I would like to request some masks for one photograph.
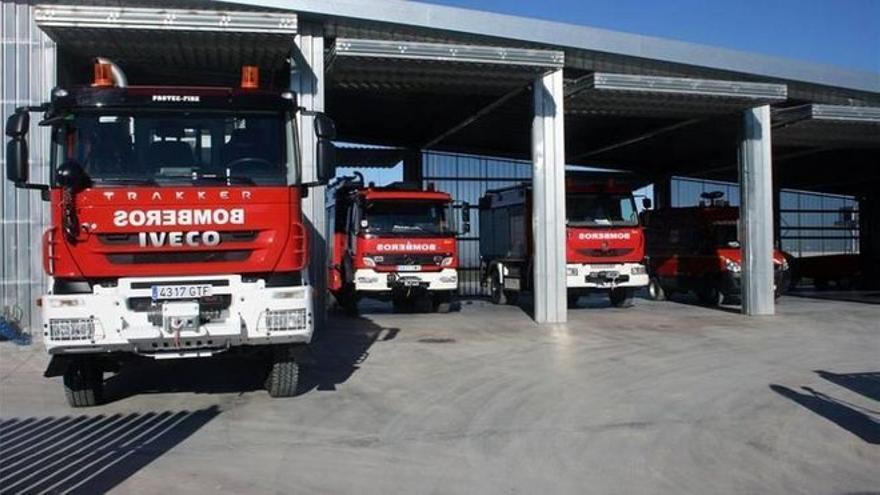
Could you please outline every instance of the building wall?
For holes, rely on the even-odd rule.
[[[34,300],[45,291],[46,279],[42,269],[41,248],[41,237],[44,227],[48,222],[48,209],[37,191],[18,190],[6,180],[6,142],[0,149],[0,246],[0,309],[6,317],[19,320],[22,327],[27,329],[38,322]],[[4,127],[8,117],[19,106],[39,104],[47,99],[56,79],[56,50],[54,44],[33,23],[33,7],[23,2],[3,1],[0,5],[0,87],[0,118]],[[48,131],[36,125],[40,118],[40,114],[32,114],[30,140],[31,182],[48,182]]]

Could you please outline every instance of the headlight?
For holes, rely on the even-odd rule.
[[[727,258],[722,258],[725,264],[726,270],[732,273],[741,273],[741,266],[738,262],[731,260]]]
[[[376,263],[374,259],[370,257],[364,256],[362,259],[363,264],[367,267],[375,267]]]
[[[441,260],[440,265],[444,267],[447,267],[452,265],[454,261],[454,257],[445,257]]]
[[[646,273],[646,267],[643,265],[637,265],[632,268],[631,273],[633,275],[641,275]]]
[[[567,277],[568,276],[577,276],[578,274],[578,268],[575,266],[571,266],[566,268]]]
[[[50,337],[51,340],[62,341],[85,340],[92,340],[94,336],[94,320],[90,318],[73,318],[69,319],[49,319]]]

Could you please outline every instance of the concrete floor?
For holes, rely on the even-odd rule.
[[[78,490],[86,494],[111,489],[127,493],[656,493],[814,493],[819,494],[880,493],[880,306],[785,297],[780,301],[778,317],[747,319],[737,314],[674,302],[638,301],[628,310],[602,308],[599,301],[570,312],[570,324],[553,328],[535,326],[519,308],[474,303],[451,315],[408,315],[377,312],[356,320],[337,316],[314,347],[314,358],[301,397],[273,401],[260,388],[259,365],[241,359],[140,365],[126,370],[107,384],[112,403],[86,411],[67,408],[59,381],[41,378],[46,359],[39,346],[0,345],[0,491]]]

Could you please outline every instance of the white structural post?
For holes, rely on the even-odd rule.
[[[774,227],[771,142],[771,121],[769,104],[744,111],[743,133],[739,154],[739,171],[741,195],[740,220],[742,259],[742,312],[747,315],[771,315],[775,314],[773,249],[774,245]]]
[[[566,265],[565,254],[565,159],[564,138],[563,71],[558,69],[534,81],[534,112],[532,132],[533,186],[532,207],[533,211],[534,273],[534,316],[537,323],[565,323],[567,319]]]
[[[291,89],[297,96],[299,106],[311,111],[324,111],[324,42],[323,33],[320,27],[302,23],[298,29],[298,33],[295,37],[295,46],[291,71]],[[310,258],[307,273],[307,280],[314,290],[315,328],[322,328],[326,319],[327,284],[325,187],[311,187],[308,192],[308,197],[303,202],[303,213],[310,242],[309,248]],[[316,181],[316,140],[304,139],[302,145],[302,181],[307,183]],[[313,126],[313,118],[300,116],[298,123],[302,135],[307,136],[312,134],[303,131]]]

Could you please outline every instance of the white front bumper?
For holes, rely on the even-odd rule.
[[[43,297],[42,312],[44,341],[49,353],[124,351],[147,353],[187,352],[202,349],[225,349],[233,346],[284,343],[309,343],[313,332],[312,288],[307,286],[265,287],[265,281],[243,282],[240,275],[190,277],[122,278],[115,287],[95,286],[92,294],[48,295]],[[151,286],[157,284],[202,284],[211,283],[213,295],[230,295],[230,304],[218,317],[204,323],[199,322],[195,328],[173,332],[151,322],[146,311],[136,311],[130,308],[131,298],[151,299]],[[94,331],[91,337],[75,339],[53,330],[59,328],[58,320],[91,321]],[[291,310],[298,321],[294,327],[271,329],[267,321],[267,312]]]
[[[428,291],[453,291],[458,289],[458,283],[457,270],[453,268],[445,268],[438,272],[378,272],[372,269],[356,269],[354,277],[355,289],[359,291],[386,292],[391,290],[389,283],[389,276],[410,278],[426,286]]]
[[[650,281],[643,264],[635,263],[622,263],[620,264],[604,264],[600,265],[590,264],[566,264],[567,288],[590,288],[609,289],[619,287],[629,287],[633,288],[647,286]],[[614,272],[621,276],[627,276],[628,280],[613,279]],[[611,277],[602,276],[603,272],[606,276],[611,273]],[[635,268],[636,273],[632,273]]]

